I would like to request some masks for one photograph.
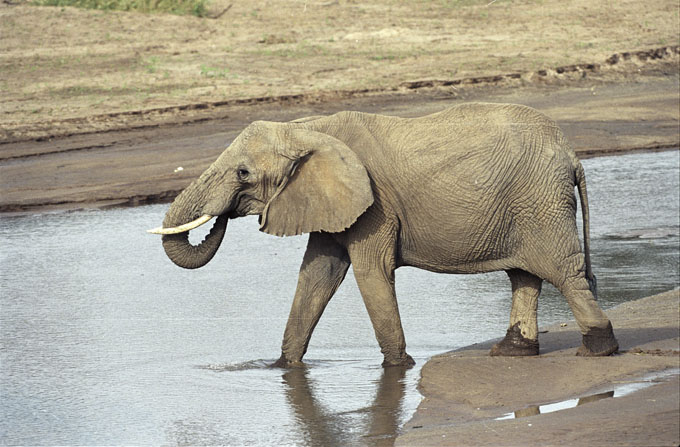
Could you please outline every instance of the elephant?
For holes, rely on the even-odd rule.
[[[206,170],[174,199],[165,216],[162,227],[149,232],[161,233],[165,254],[178,266],[191,269],[205,265],[215,255],[225,233],[229,219],[258,214],[260,231],[281,237],[310,233],[282,343],[281,356],[274,366],[287,367],[300,366],[316,324],[351,266],[384,359],[383,366],[415,364],[408,354],[395,293],[395,270],[405,265],[440,273],[469,274],[505,270],[511,282],[512,298],[509,329],[489,354],[507,356],[539,355],[537,303],[543,280],[551,283],[566,297],[583,337],[577,356],[606,356],[619,350],[610,320],[597,304],[595,278],[591,267],[588,202],[584,169],[556,122],[534,109],[514,104],[464,103],[427,116],[404,118],[351,111],[289,122],[256,121],[247,126]],[[187,232],[215,217],[216,221],[202,244],[191,245]],[[579,193],[583,222],[583,251],[577,225],[575,187]]]

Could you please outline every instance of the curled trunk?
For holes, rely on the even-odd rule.
[[[189,232],[161,236],[164,249],[168,257],[178,266],[188,269],[193,269],[201,267],[208,263],[214,256],[221,243],[225,233],[228,219],[227,215],[223,215],[218,217],[215,223],[203,242],[194,246],[188,241]]]
[[[220,245],[225,233],[228,219],[227,213],[219,216],[205,239],[199,245],[192,245],[189,241],[189,231],[176,234],[163,234],[162,239],[163,247],[168,257],[177,265],[184,268],[191,269],[202,267],[212,259]],[[204,184],[200,180],[195,182],[182,192],[171,205],[165,217],[163,224],[164,228],[177,227],[188,223],[202,215],[201,204],[205,202],[204,193]]]

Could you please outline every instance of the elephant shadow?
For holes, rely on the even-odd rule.
[[[333,413],[323,407],[315,396],[313,384],[309,377],[309,371],[306,367],[287,370],[282,376],[286,389],[286,397],[295,414],[296,419],[307,444],[312,445],[337,446],[347,445],[392,446],[398,434],[402,403],[405,393],[405,377],[408,367],[390,367],[383,370],[373,402],[369,406],[350,413]],[[356,419],[352,416],[361,413],[364,427],[357,441]]]

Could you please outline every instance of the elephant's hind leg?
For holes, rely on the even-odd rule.
[[[510,321],[510,326],[504,339],[492,347],[489,355],[496,356],[533,356],[539,354],[537,315],[537,305],[542,285],[542,279],[522,270],[515,269],[507,271],[512,285],[512,305]]]
[[[566,273],[561,282],[553,282],[565,297],[580,328],[582,335],[582,345],[576,353],[580,356],[605,356],[610,355],[618,351],[618,343],[614,335],[611,323],[598,304],[587,280],[584,271],[584,257],[582,252],[564,259],[562,271]]]

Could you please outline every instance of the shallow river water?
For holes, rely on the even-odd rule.
[[[400,426],[410,417],[421,399],[416,389],[420,368],[431,355],[504,335],[509,320],[510,284],[504,272],[471,276],[435,274],[406,267],[397,271],[397,291],[408,349],[419,365],[409,370],[380,368],[382,358],[351,271],[323,315],[306,354],[308,369],[291,371],[266,368],[280,355],[280,344],[307,237],[277,238],[257,232],[257,222],[251,217],[230,222],[221,250],[210,264],[193,272],[177,268],[165,257],[159,239],[143,231],[160,223],[167,204],[135,208],[36,215],[0,218],[0,443],[4,445],[209,445],[388,445]],[[593,261],[603,308],[679,286],[678,244],[680,151],[585,159],[592,219]],[[539,305],[539,325],[573,318],[563,298],[546,284]]]

